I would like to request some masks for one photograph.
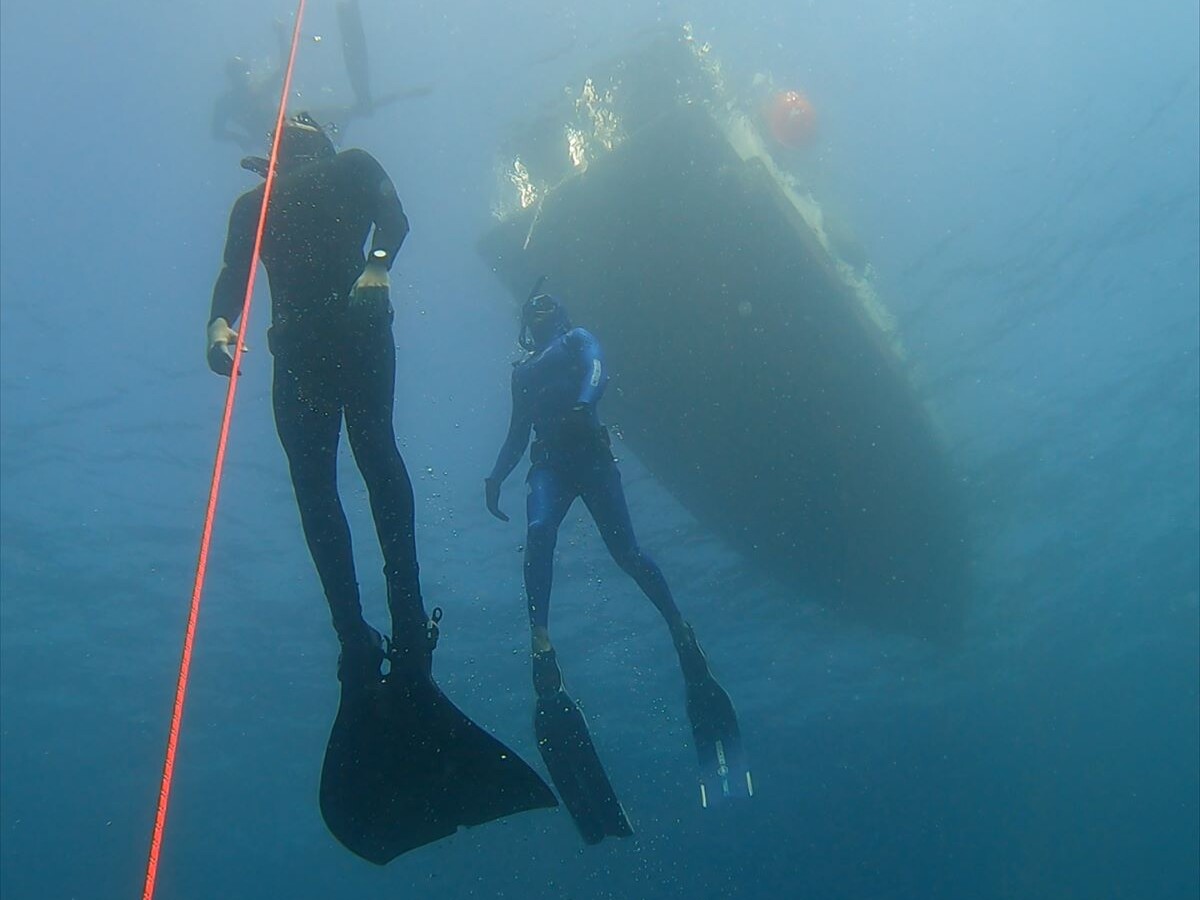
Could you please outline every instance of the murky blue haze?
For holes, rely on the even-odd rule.
[[[857,898],[1195,898],[1198,848],[1198,118],[1197,5],[1185,2],[849,3],[365,3],[376,88],[429,83],[432,93],[347,129],[342,145],[370,148],[393,174],[414,227],[393,276],[400,361],[397,424],[416,484],[425,595],[447,610],[435,671],[449,696],[540,768],[532,736],[517,521],[504,527],[483,511],[481,482],[506,427],[513,306],[473,249],[489,218],[494,146],[506,127],[648,26],[690,22],[740,78],[762,71],[808,92],[822,115],[821,194],[855,225],[969,490],[976,595],[962,646],[948,649],[834,622],[792,590],[764,579],[691,519],[624,450],[624,474],[641,540],[662,565],[738,705],[760,795],[741,807],[705,814],[694,800],[694,759],[672,647],[654,612],[609,560],[581,511],[563,529],[555,634],[638,836],[584,849],[564,811],[532,813],[460,834],[377,869],[346,852],[325,831],[315,802],[320,760],[336,704],[335,642],[303,539],[270,415],[265,293],[254,313],[158,888],[160,897]],[[253,181],[237,168],[238,150],[207,138],[224,58],[272,53],[271,20],[292,14],[288,3],[5,1],[0,48],[2,548],[0,893],[6,898],[127,898],[139,892],[223,387],[203,364],[203,330],[230,202]],[[299,63],[299,89],[344,88],[334,34],[332,3],[313,3]],[[361,485],[347,460],[343,482],[371,613],[381,618],[379,562]]]

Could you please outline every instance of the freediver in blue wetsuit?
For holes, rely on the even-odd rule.
[[[521,459],[534,431],[528,485],[524,575],[532,634],[533,678],[538,699],[535,720],[539,747],[561,795],[587,843],[633,833],[594,750],[581,713],[563,689],[562,678],[548,629],[553,560],[559,526],[576,498],[583,498],[614,561],[633,579],[666,620],[682,666],[687,692],[687,708],[702,769],[701,798],[705,806],[723,797],[752,794],[750,775],[742,760],[739,728],[729,697],[713,678],[690,624],[685,621],[657,564],[640,548],[635,537],[617,465],[597,409],[609,379],[600,342],[587,329],[572,327],[563,304],[537,287],[523,306],[519,342],[529,356],[515,365],[512,375],[512,412],[508,434],[485,485],[486,508],[499,519],[509,521],[499,505],[501,485]]]

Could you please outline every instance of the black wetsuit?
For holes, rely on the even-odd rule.
[[[274,357],[273,405],[277,430],[287,457],[307,543],[319,574],[339,637],[346,641],[359,635],[364,628],[349,529],[336,487],[336,458],[343,415],[354,457],[368,488],[372,513],[383,554],[394,636],[424,625],[426,616],[420,592],[415,544],[413,489],[395,438],[393,419],[395,359],[390,306],[369,311],[349,308],[350,290],[365,267],[364,244],[373,225],[372,248],[386,251],[389,268],[408,231],[408,221],[390,179],[372,155],[357,149],[314,161],[282,168],[273,188],[261,254],[270,280],[273,318],[268,340]],[[210,322],[221,316],[232,325],[240,313],[263,191],[261,186],[239,197],[231,213],[222,271],[215,285]]]

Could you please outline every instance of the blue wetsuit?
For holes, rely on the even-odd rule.
[[[527,504],[528,527],[524,571],[532,636],[532,675],[537,698],[535,725],[539,749],[564,802],[588,844],[633,832],[600,762],[583,717],[574,701],[566,694],[556,652],[549,639],[548,622],[554,552],[558,528],[576,497],[583,498],[612,557],[636,582],[667,622],[684,676],[688,712],[701,769],[701,801],[704,806],[723,797],[752,795],[752,781],[742,759],[739,727],[729,696],[713,677],[691,626],[683,620],[659,567],[637,546],[618,470],[596,410],[608,381],[601,345],[587,330],[571,327],[562,303],[540,292],[541,278],[522,308],[519,343],[534,353],[513,368],[512,381],[512,412],[508,434],[485,486],[485,505],[495,517],[508,520],[499,507],[500,485],[520,461],[534,429],[537,435],[531,451]]]
[[[547,628],[554,552],[559,526],[576,497],[582,498],[592,516],[613,559],[629,574],[670,623],[680,616],[660,568],[637,546],[619,473],[609,445],[607,432],[598,419],[597,406],[609,381],[600,343],[589,331],[576,327],[559,335],[514,368],[512,376],[512,414],[508,433],[489,479],[498,485],[514,470],[529,443],[531,430],[536,432],[527,479],[527,536],[524,571],[531,625]]]

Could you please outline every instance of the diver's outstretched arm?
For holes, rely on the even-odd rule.
[[[224,256],[224,264],[214,287],[210,316],[206,330],[207,346],[206,356],[210,369],[220,375],[231,376],[238,334],[231,326],[240,317],[244,299],[244,292],[253,256],[253,229],[256,205],[250,194],[240,197],[231,214]]]
[[[490,474],[485,480],[485,499],[488,510],[499,519],[507,521],[508,517],[499,509],[500,486],[520,461],[528,445],[532,429],[532,417],[528,408],[528,398],[523,382],[518,371],[514,371],[512,382],[512,409],[508,432]]]
[[[254,233],[261,197],[256,191],[242,195],[235,204],[230,216],[224,253],[224,264],[214,287],[209,322],[222,318],[230,325],[235,324],[240,316],[243,304],[245,288],[253,255]]]

